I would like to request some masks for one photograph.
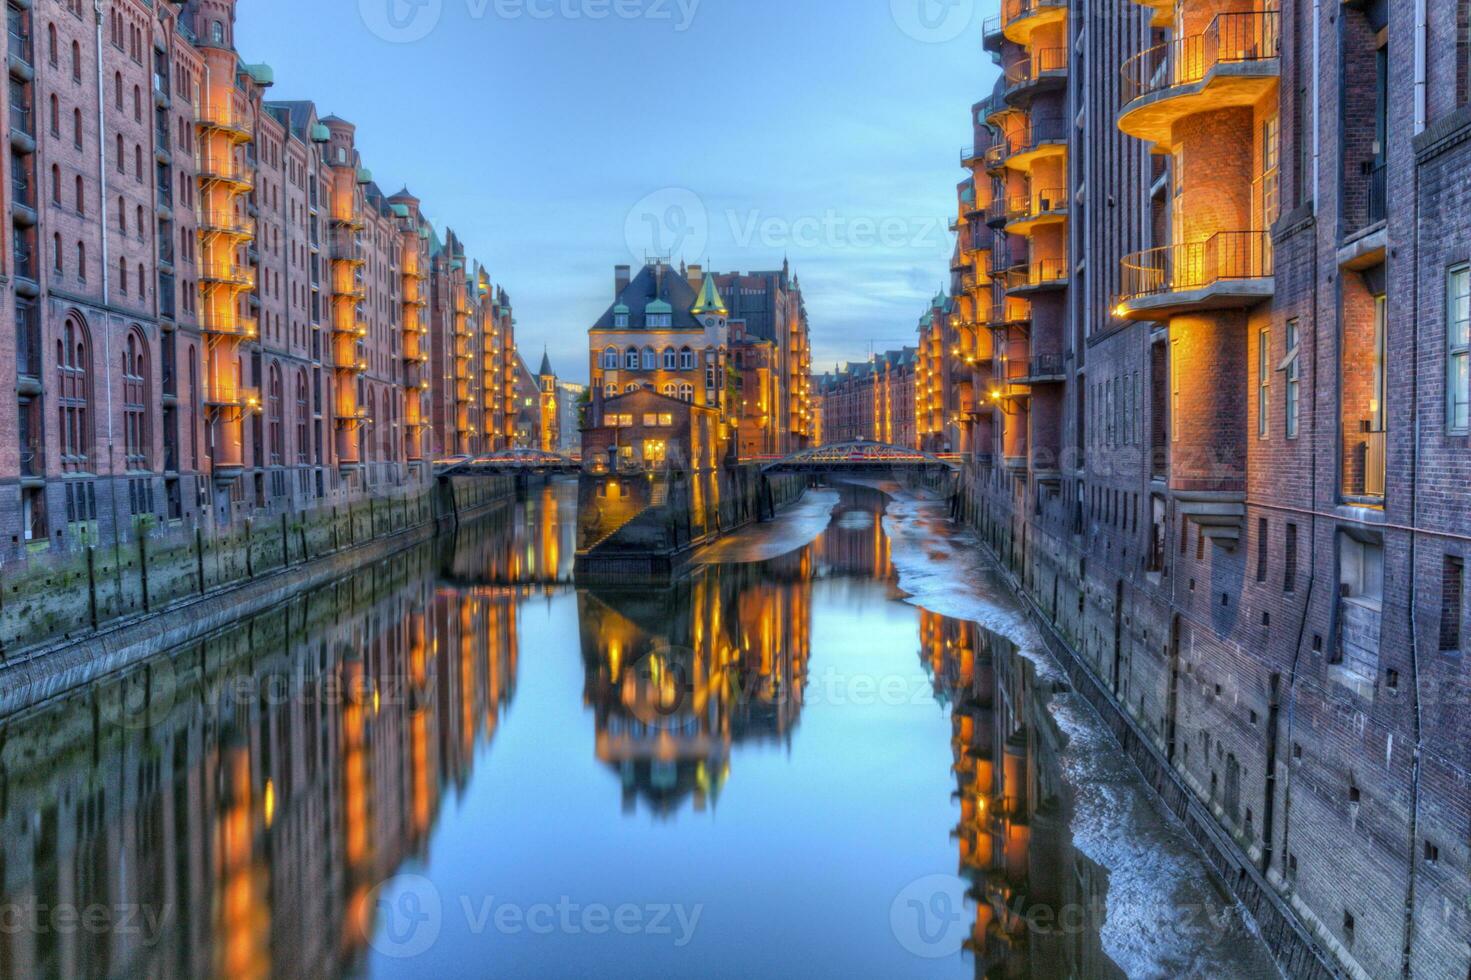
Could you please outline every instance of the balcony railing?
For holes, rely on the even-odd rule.
[[[1066,259],[1056,258],[1043,258],[1007,269],[1004,274],[1005,287],[1007,291],[1064,284],[1068,278],[1068,265]]]
[[[197,215],[197,223],[203,231],[223,234],[241,238],[251,236],[253,232],[249,223],[242,217],[232,212],[220,211],[200,211]]]
[[[1005,0],[1002,7],[1002,22],[1007,25],[1024,18],[1051,9],[1066,8],[1066,0]]]
[[[45,468],[43,450],[38,446],[32,445],[21,449],[19,462],[20,476],[25,477],[43,477]]]
[[[1188,36],[1149,48],[1125,61],[1122,70],[1121,98],[1124,105],[1148,95],[1201,81],[1219,65],[1261,62],[1277,58],[1279,49],[1279,14],[1275,11],[1217,14],[1202,34]]]
[[[1067,49],[1059,47],[1034,49],[1030,56],[1019,60],[1006,69],[1005,76],[1006,87],[1008,91],[1037,82],[1048,76],[1058,76],[1065,72],[1067,67]]]
[[[1047,353],[1032,356],[1029,363],[1027,377],[1030,381],[1051,380],[1059,380],[1065,377],[1064,355],[1060,353]]]
[[[33,66],[33,55],[32,40],[24,22],[24,12],[11,6],[8,10],[8,50],[9,56],[20,61],[28,67]]]
[[[1048,143],[1065,143],[1069,137],[1069,126],[1066,118],[1056,115],[1047,115],[1032,118],[1003,132],[1000,142],[988,150],[986,160],[988,168],[998,166],[1014,156],[1034,151]]]
[[[38,281],[36,262],[35,248],[29,241],[21,236],[19,228],[13,241],[13,255],[15,275],[20,278],[34,282]]]
[[[248,340],[253,339],[258,335],[257,321],[249,317],[242,316],[232,312],[206,313],[200,317],[200,326],[203,331],[216,336],[235,337]]]
[[[1009,221],[1020,221],[1047,215],[1061,213],[1067,209],[1067,188],[1048,188],[1034,191],[1028,195],[1015,196],[1009,199],[1007,205],[1007,216]]]
[[[18,133],[34,139],[33,113],[30,107],[12,102],[10,106],[10,127],[12,134]]]
[[[1368,170],[1369,185],[1368,206],[1368,224],[1372,225],[1387,220],[1387,172],[1386,163],[1382,158],[1369,163]]]
[[[1270,277],[1273,273],[1273,252],[1269,233],[1264,231],[1229,231],[1218,233],[1203,241],[1160,247],[1129,255],[1122,260],[1122,287],[1124,300],[1204,288],[1222,281],[1243,280]]]
[[[12,172],[12,203],[34,210],[36,206],[34,195],[34,186],[26,169],[21,166],[15,166]]]

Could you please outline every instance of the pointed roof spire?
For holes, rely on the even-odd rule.
[[[726,316],[729,312],[715,282],[715,277],[713,273],[706,273],[703,279],[700,296],[691,310],[692,315],[698,316],[713,312],[721,316]]]
[[[547,348],[544,346],[543,358],[540,366],[539,375],[543,377],[547,377],[554,376],[554,372],[551,365]]]

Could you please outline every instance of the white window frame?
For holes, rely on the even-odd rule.
[[[1471,265],[1460,265],[1449,270],[1447,278],[1447,429],[1453,433],[1464,434],[1471,432]]]
[[[624,364],[627,370],[638,370],[640,357],[638,349],[634,348],[628,348],[624,354]]]
[[[1258,330],[1257,347],[1258,375],[1257,409],[1258,417],[1257,435],[1259,439],[1266,440],[1270,434],[1270,379],[1271,375],[1270,356],[1270,327],[1264,327]]]
[[[1297,439],[1300,431],[1301,397],[1301,327],[1300,320],[1294,317],[1286,321],[1286,333],[1287,355],[1282,365],[1285,376],[1284,431],[1287,439]]]
[[[689,348],[685,348],[680,351],[680,369],[685,371],[694,370],[696,366],[696,361],[694,351]]]

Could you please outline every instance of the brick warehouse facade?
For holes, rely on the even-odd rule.
[[[1467,977],[1471,934],[1471,721],[1465,564],[1471,549],[1468,359],[1471,340],[1471,97],[1465,0],[1317,5],[1298,0],[1267,11],[1210,0],[1115,1],[1097,8],[1050,0],[1006,0],[982,38],[1003,72],[991,96],[973,107],[974,145],[964,150],[952,292],[961,336],[954,359],[978,396],[962,507],[1045,621],[1106,691],[1178,812],[1202,815],[1197,834],[1283,956],[1295,948],[1331,971],[1357,976]]]
[[[12,230],[5,243],[0,382],[15,394],[0,404],[0,427],[17,434],[0,451],[0,547],[8,557],[127,539],[140,521],[222,528],[255,517],[351,503],[367,495],[424,483],[430,455],[455,442],[436,422],[433,347],[444,340],[427,308],[442,244],[411,194],[384,195],[355,151],[353,126],[304,102],[273,101],[271,68],[242,63],[233,46],[234,0],[144,3],[139,0],[10,0],[6,8],[10,146],[0,179]],[[474,326],[463,371],[478,374],[476,427],[487,448],[504,431],[505,358],[514,350],[508,300],[475,268],[493,305]]]

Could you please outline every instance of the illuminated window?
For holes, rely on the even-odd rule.
[[[1180,438],[1182,418],[1180,408],[1181,393],[1180,378],[1181,374],[1180,353],[1180,341],[1176,340],[1171,342],[1170,348],[1171,352],[1170,375],[1171,401],[1170,415],[1171,429],[1171,442],[1178,442]]]
[[[1279,204],[1278,178],[1280,133],[1278,116],[1274,115],[1262,123],[1260,152],[1261,164],[1261,174],[1257,182],[1257,199],[1259,211],[1259,222],[1261,230],[1269,229],[1278,216]]]
[[[679,395],[680,400],[687,402],[693,402],[694,394],[693,386],[687,383],[680,384]]]
[[[1450,271],[1447,306],[1448,338],[1448,427],[1454,431],[1465,432],[1471,429],[1471,267],[1463,266]]]

